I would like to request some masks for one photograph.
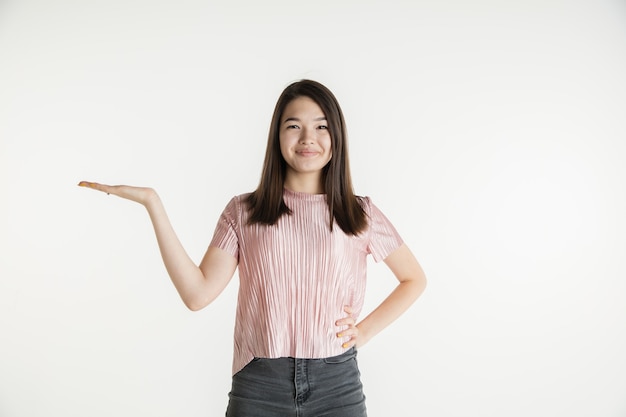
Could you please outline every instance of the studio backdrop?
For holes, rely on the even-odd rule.
[[[155,187],[184,246],[199,263],[211,239],[219,215],[232,196],[253,190],[258,184],[273,107],[284,86],[304,77],[322,82],[334,92],[345,111],[355,192],[370,197],[392,222],[425,269],[429,285],[421,298],[403,316],[359,350],[359,362],[370,416],[487,417],[622,417],[626,415],[626,96],[626,8],[620,0],[568,1],[288,1],[6,0],[0,3],[0,417],[223,416],[230,384],[237,274],[216,301],[198,313],[185,309],[164,269],[146,211],[137,204],[76,186],[80,180]],[[364,314],[381,302],[397,283],[386,267],[371,261]]]

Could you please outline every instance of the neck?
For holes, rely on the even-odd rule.
[[[284,187],[292,191],[311,194],[324,194],[324,188],[319,174],[313,174],[311,175],[297,175],[299,176],[288,175],[284,183]]]

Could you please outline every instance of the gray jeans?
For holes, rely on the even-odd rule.
[[[357,352],[352,348],[340,356],[319,359],[280,358],[276,359],[256,358],[233,376],[226,417],[366,417],[365,398],[360,380],[360,374],[356,360]]]

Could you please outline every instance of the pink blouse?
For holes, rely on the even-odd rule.
[[[345,351],[336,335],[340,329],[334,323],[345,315],[344,306],[352,306],[356,320],[361,311],[365,296],[367,255],[371,254],[377,263],[403,244],[398,232],[389,221],[366,196],[359,199],[368,217],[368,228],[358,236],[346,235],[335,222],[332,233],[329,227],[329,217],[325,194],[308,194],[284,189],[284,201],[292,211],[292,215],[283,215],[275,225],[247,224],[247,211],[244,206],[246,194],[232,198],[221,215],[210,245],[218,247],[237,258],[240,281],[234,335],[233,375],[240,370],[255,357],[276,358],[280,357],[319,358],[339,355]]]

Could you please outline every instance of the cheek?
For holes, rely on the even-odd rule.
[[[279,140],[279,146],[281,153],[283,156],[284,157],[289,147],[287,138],[282,135],[280,135]]]
[[[332,142],[330,137],[326,137],[323,142],[323,146],[327,154],[328,153],[331,157],[332,155]]]
[[[281,148],[286,148],[293,145],[295,143],[297,143],[298,137],[297,139],[297,134],[296,134],[292,131],[287,131],[285,132],[281,132],[279,136],[279,142],[281,146]]]

